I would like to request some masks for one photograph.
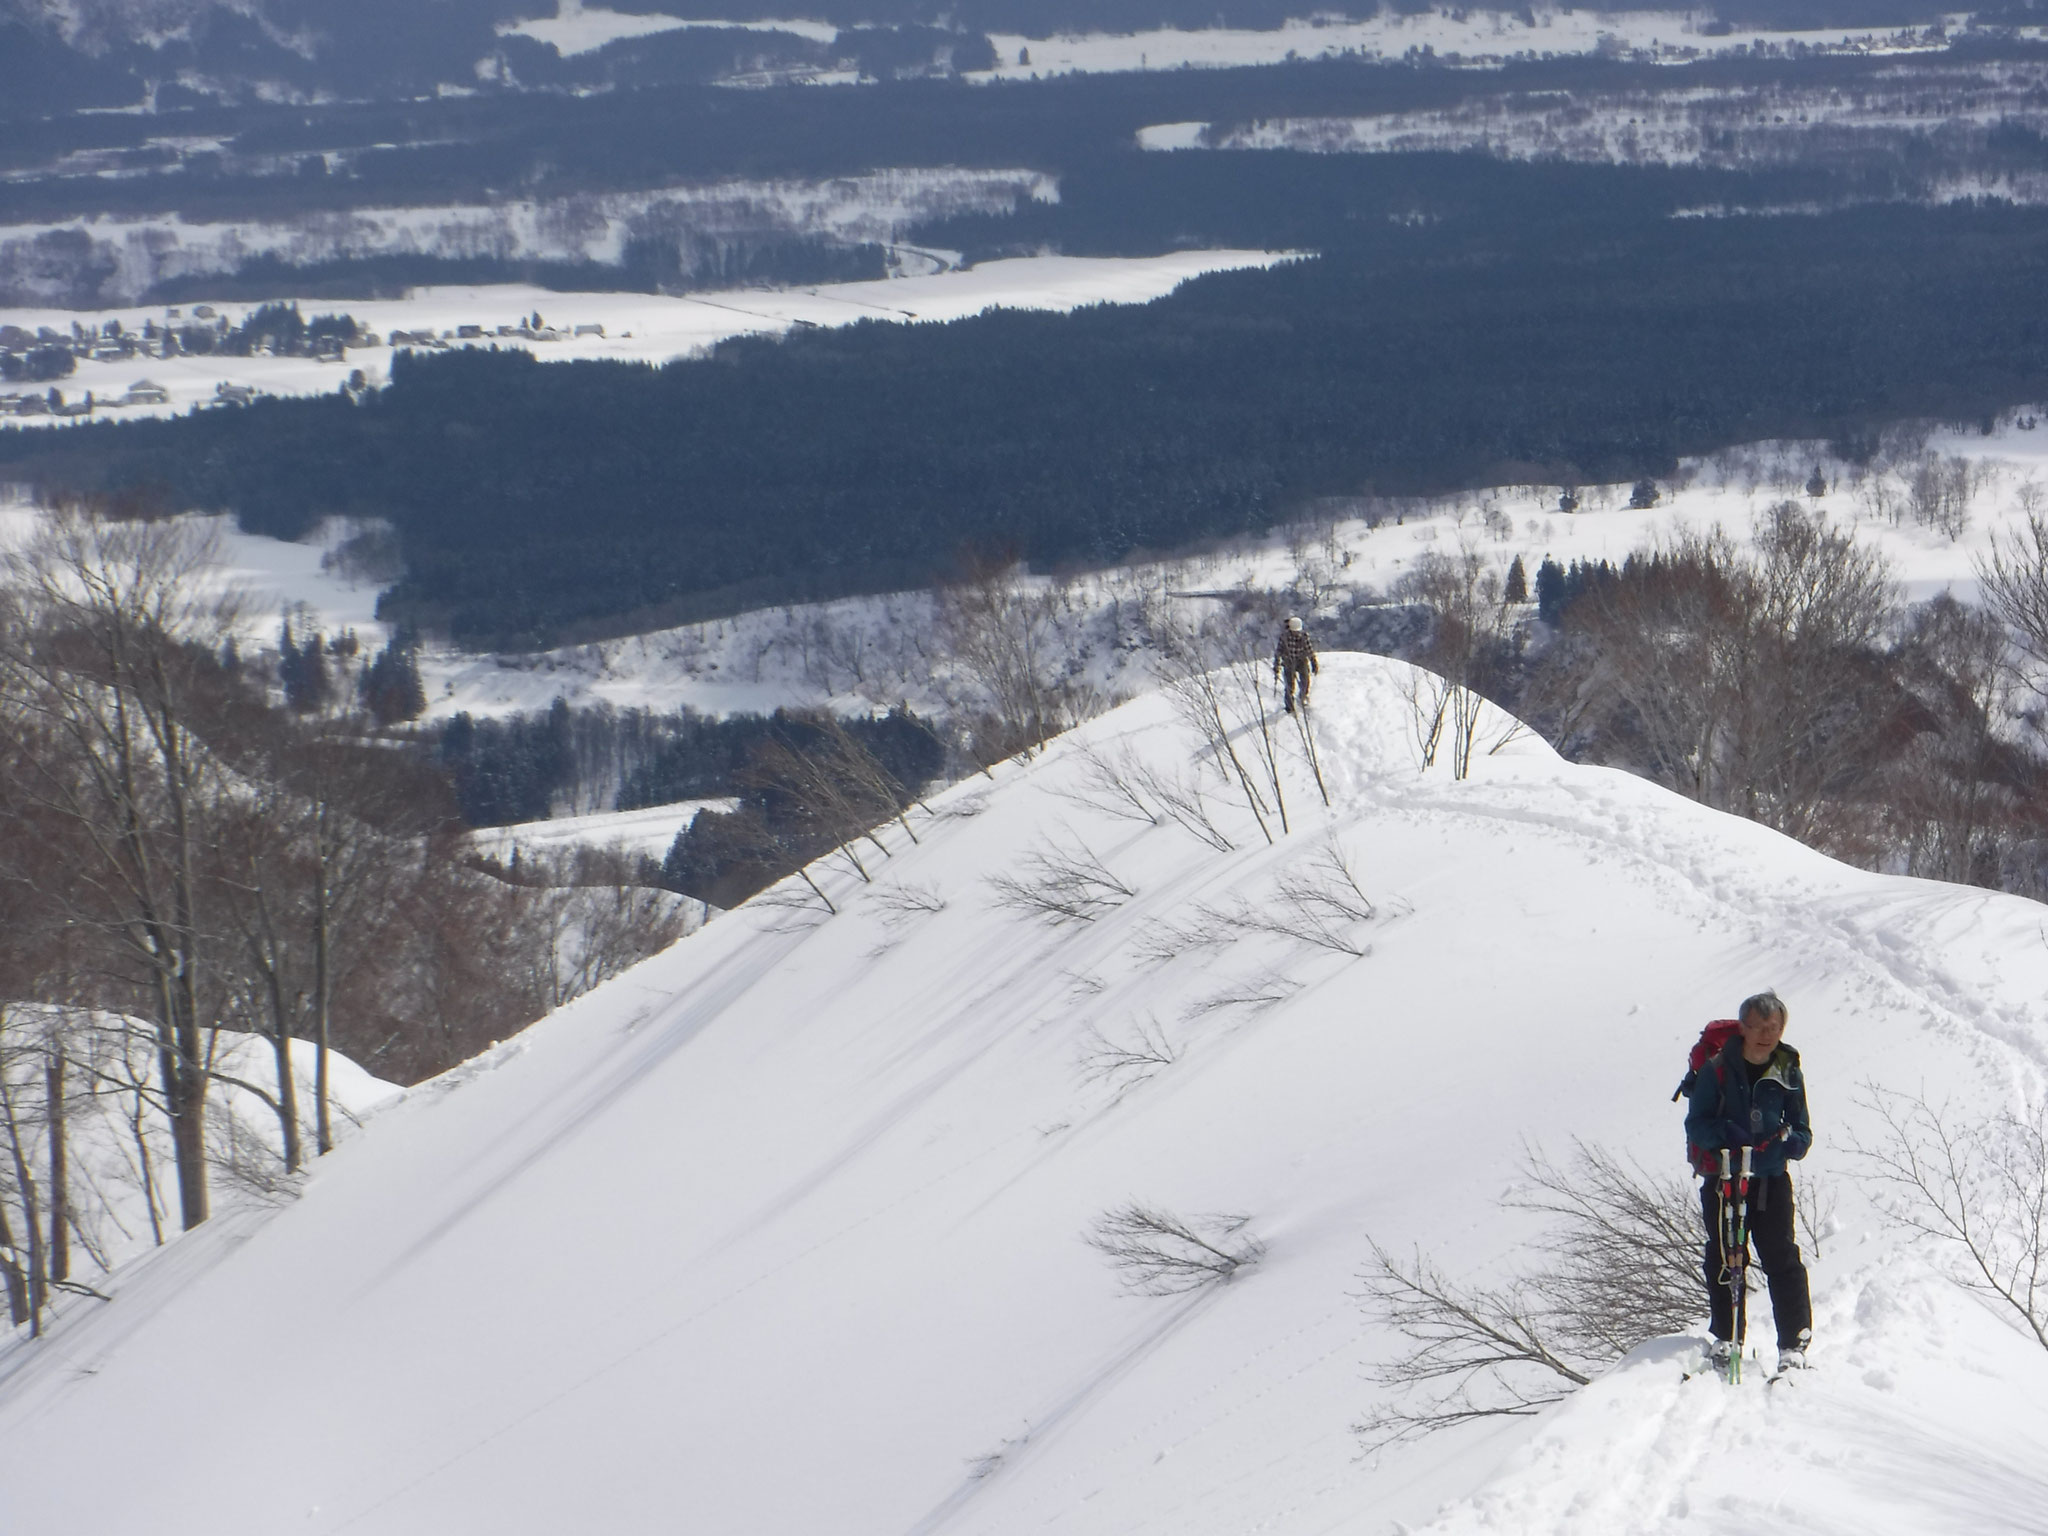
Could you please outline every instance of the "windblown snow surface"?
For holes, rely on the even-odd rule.
[[[0,1358],[0,1527],[10,1532],[592,1533],[1355,1532],[2041,1532],[2048,1521],[2048,1358],[1899,1243],[1859,1196],[1844,1140],[1871,1127],[1857,1085],[1872,1079],[1994,1107],[2041,1088],[2048,1024],[2044,909],[2013,897],[1863,873],[1619,772],[1567,764],[1526,733],[1476,761],[1470,780],[1419,768],[1403,664],[1328,656],[1316,704],[1326,810],[1296,745],[1286,745],[1289,831],[1270,845],[1217,781],[1167,699],[1140,697],[1020,764],[955,787],[870,851],[874,883],[819,865],[839,914],[758,900],[378,1115],[283,1211],[203,1228],[115,1282],[111,1304],[71,1305],[51,1339]],[[1556,1410],[1362,1458],[1350,1427],[1387,1392],[1367,1372],[1393,1349],[1356,1300],[1369,1237],[1479,1282],[1511,1271],[1532,1231],[1497,1205],[1527,1141],[1567,1157],[1574,1136],[1670,1169],[1682,1154],[1670,1087],[1699,1023],[1766,983],[1783,989],[1807,1065],[1820,1144],[1804,1172],[1840,1197],[1815,1270],[1819,1368],[1794,1388],[1681,1379],[1676,1342],[1655,1342]],[[1183,1212],[1242,1212],[1269,1250],[1257,1268],[1190,1298],[1132,1296],[1081,1236],[1102,1211],[1137,1197]],[[1248,931],[1159,961],[1164,926],[1272,899],[1336,838],[1378,908],[1351,955]],[[1083,804],[1087,751],[1209,781],[1230,852]],[[1049,844],[1090,849],[1134,895],[1089,921],[1053,927],[1001,907],[990,881]],[[1082,1070],[1096,1040],[1127,1041],[1154,1027],[1178,1058],[1144,1082],[1103,1083]]]

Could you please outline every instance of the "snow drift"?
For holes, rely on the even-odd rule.
[[[1526,733],[1477,758],[1470,780],[1419,768],[1403,664],[1333,655],[1317,686],[1326,810],[1297,751],[1287,766],[1292,831],[1269,846],[1211,773],[1209,799],[1232,851],[1102,810],[1088,756],[1192,778],[1198,742],[1161,695],[1137,700],[987,780],[960,784],[886,839],[873,886],[820,865],[838,916],[774,891],[383,1113],[281,1213],[203,1228],[118,1280],[113,1303],[73,1308],[33,1356],[15,1344],[0,1395],[0,1527],[224,1533],[753,1533],[1381,1531],[1438,1517],[1450,1531],[2040,1530],[2048,1360],[1902,1250],[1856,1196],[1841,1149],[1865,1078],[2001,1104],[2041,1086],[2048,965],[2042,909],[2021,899],[1858,872],[1616,771],[1570,766]],[[1482,1279],[1513,1259],[1528,1230],[1494,1204],[1529,1140],[1561,1153],[1579,1136],[1675,1172],[1682,1138],[1668,1091],[1699,1023],[1767,983],[1788,997],[1821,1140],[1806,1174],[1837,1183],[1842,1213],[1815,1271],[1820,1370],[1794,1390],[1680,1381],[1670,1343],[1654,1344],[1541,1421],[1506,1421],[1362,1460],[1350,1428],[1380,1392],[1365,1368],[1389,1352],[1355,1298],[1369,1237]],[[1137,1198],[1187,1213],[1242,1212],[1267,1256],[1230,1283],[1171,1298],[1131,1295],[1081,1236],[1104,1211]],[[1335,838],[1378,912],[1328,948],[1257,930],[1256,915]],[[1089,920],[1052,924],[1013,910],[990,876],[1023,877],[1052,848],[1091,853],[1114,878]],[[1103,1074],[1101,1049],[1148,1030],[1168,1043],[1156,1072]]]

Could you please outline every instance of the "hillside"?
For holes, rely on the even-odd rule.
[[[820,866],[837,913],[758,900],[382,1113],[271,1220],[219,1221],[116,1280],[112,1305],[70,1309],[41,1352],[0,1354],[0,1523],[19,1531],[636,1533],[1207,1532],[1449,1531],[2040,1530],[2048,1357],[1935,1276],[1932,1256],[1901,1247],[1862,1197],[1845,1142],[1875,1133],[1857,1086],[1874,1080],[1994,1109],[2042,1093],[2048,964],[2039,905],[1986,892],[1862,873],[1615,771],[1569,765],[1527,734],[1478,759],[1469,781],[1417,768],[1405,666],[1373,657],[1326,657],[1316,727],[1331,809],[1288,747],[1290,832],[1271,847],[1212,777],[1210,800],[1233,851],[1084,805],[1091,756],[1189,776],[1196,741],[1162,696],[1141,697],[989,779],[960,784],[885,838],[874,886]],[[1680,1381],[1676,1345],[1656,1342],[1557,1411],[1361,1458],[1351,1429],[1383,1392],[1366,1374],[1392,1347],[1357,1300],[1370,1238],[1480,1280],[1507,1272],[1533,1229],[1497,1204],[1531,1141],[1564,1158],[1577,1137],[1676,1174],[1681,1133],[1667,1093],[1698,1024],[1765,984],[1785,993],[1821,1140],[1807,1172],[1838,1197],[1815,1273],[1819,1371],[1793,1391]],[[1130,1295],[1081,1236],[1105,1210],[1136,1198],[1187,1213],[1242,1212],[1268,1255],[1232,1282],[1176,1299]],[[1341,930],[1351,954],[1249,930],[1242,914],[1285,912],[1279,883],[1309,876],[1334,836],[1378,914]],[[1059,927],[1005,909],[989,876],[1030,874],[1033,852],[1082,843],[1134,894]],[[1101,1048],[1153,1029],[1175,1059],[1146,1080],[1103,1078]]]

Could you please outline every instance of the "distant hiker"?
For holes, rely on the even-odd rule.
[[[1280,634],[1274,655],[1273,667],[1276,684],[1284,679],[1284,703],[1288,713],[1294,713],[1297,690],[1304,709],[1308,703],[1311,675],[1319,671],[1319,664],[1313,644],[1299,616],[1288,616]]]
[[[1731,1278],[1747,1265],[1749,1239],[1766,1274],[1775,1318],[1779,1371],[1806,1366],[1812,1322],[1808,1277],[1795,1238],[1794,1195],[1787,1162],[1805,1157],[1813,1141],[1799,1054],[1782,1040],[1789,1011],[1773,991],[1746,998],[1730,1031],[1727,1020],[1708,1027],[1700,1046],[1713,1047],[1690,1078],[1686,1133],[1695,1170],[1706,1175],[1700,1196],[1708,1235],[1704,1257],[1715,1359],[1724,1363],[1740,1346]],[[1753,1149],[1747,1208],[1747,1233],[1737,1253],[1724,1252],[1723,1198],[1719,1175],[1721,1149],[1728,1149],[1737,1166],[1744,1147]]]

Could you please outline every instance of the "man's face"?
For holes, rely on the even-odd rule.
[[[1756,1011],[1740,1021],[1740,1030],[1745,1043],[1746,1053],[1754,1059],[1759,1059],[1775,1048],[1782,1038],[1785,1027],[1784,1017]]]

